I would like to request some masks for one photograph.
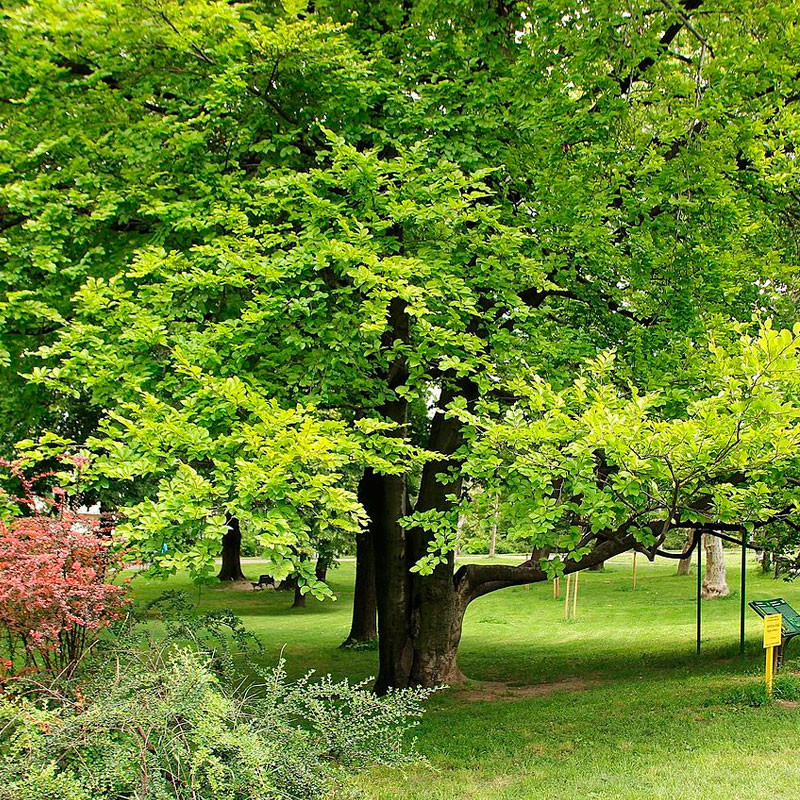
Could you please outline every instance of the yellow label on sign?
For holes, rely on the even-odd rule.
[[[765,648],[779,646],[781,645],[782,637],[781,631],[782,629],[782,614],[773,614],[764,617],[764,636],[763,643]]]

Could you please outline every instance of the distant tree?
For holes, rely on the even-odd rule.
[[[703,544],[705,551],[705,568],[701,588],[701,596],[705,599],[729,596],[730,592],[727,580],[724,549],[722,540],[716,536],[705,534],[703,538]]]
[[[226,517],[227,531],[222,535],[221,568],[217,576],[220,581],[241,581],[246,580],[241,563],[241,552],[242,534],[239,519],[229,513]]]

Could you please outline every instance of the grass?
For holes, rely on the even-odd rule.
[[[373,800],[516,800],[560,798],[743,800],[762,797],[795,799],[800,793],[800,709],[785,704],[751,705],[763,666],[760,620],[748,608],[746,660],[738,658],[739,573],[737,557],[731,556],[728,573],[732,596],[704,603],[703,652],[695,655],[695,577],[675,577],[673,562],[639,563],[637,590],[631,588],[630,556],[608,562],[605,573],[581,573],[578,620],[563,621],[563,602],[554,601],[550,583],[504,590],[477,600],[467,611],[459,663],[472,682],[463,690],[449,690],[434,697],[418,732],[418,744],[430,763],[401,771],[377,768],[358,777],[365,795]],[[232,608],[264,642],[266,662],[275,662],[282,648],[292,674],[311,669],[359,679],[375,673],[377,653],[338,650],[348,631],[354,564],[344,563],[330,575],[339,600],[322,604],[310,598],[306,609],[290,609],[290,594],[238,591],[226,586],[197,591],[179,577],[166,583],[136,579],[137,596],[150,599],[165,589],[183,587],[197,594],[201,608]],[[748,569],[748,599],[782,596],[800,608],[800,586],[769,579],[750,561]],[[800,667],[790,648],[788,669]],[[251,563],[245,570],[256,577],[261,567]]]

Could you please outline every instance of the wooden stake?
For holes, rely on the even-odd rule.
[[[576,572],[574,577],[573,588],[573,600],[572,615],[573,619],[577,619],[578,586],[579,572]]]
[[[569,607],[570,597],[571,579],[571,575],[567,574],[566,587],[565,597],[564,612],[564,619],[567,620],[569,619]]]
[[[637,580],[637,553],[638,552],[634,551],[633,556],[633,589],[636,590]]]

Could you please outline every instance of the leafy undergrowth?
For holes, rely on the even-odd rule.
[[[39,674],[13,677],[0,687],[0,800],[300,800],[353,800],[361,796],[353,785],[353,774],[370,765],[393,767],[421,761],[406,733],[416,725],[432,689],[402,689],[378,698],[365,683],[306,675],[292,681],[287,678],[283,658],[272,668],[254,666],[258,681],[247,680],[236,667],[242,657],[260,652],[238,619],[228,612],[194,613],[172,592],[165,601],[149,607],[160,616],[161,628],[157,635],[129,617],[104,638],[88,659],[70,676]]]

